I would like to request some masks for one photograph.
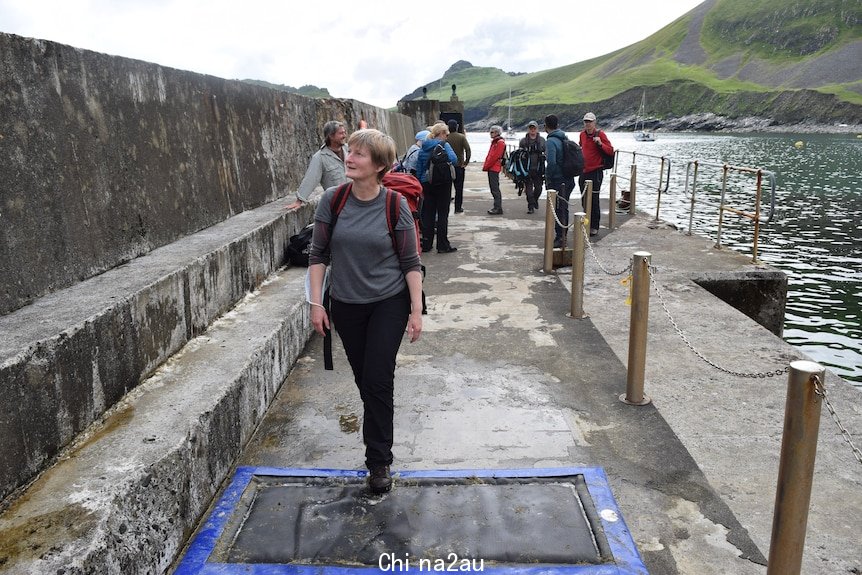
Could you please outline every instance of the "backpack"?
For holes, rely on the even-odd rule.
[[[405,155],[399,160],[395,164],[391,172],[402,173],[407,173],[409,170],[405,166],[406,162],[415,154],[418,152],[418,149],[414,149],[413,151],[408,154],[405,151]]]
[[[414,175],[408,173],[398,172],[389,172],[382,178],[382,184],[386,189],[399,193],[405,197],[409,208],[413,216],[417,239],[417,247],[421,254],[420,239],[420,215],[423,196],[423,192],[422,185]],[[397,212],[394,219],[390,226],[390,230],[394,239],[394,225],[397,221]]]
[[[530,154],[528,150],[523,148],[518,148],[511,153],[507,161],[506,168],[507,173],[510,174],[516,183],[528,179],[530,174]]]
[[[421,250],[419,243],[419,212],[421,207],[422,193],[422,185],[413,175],[401,172],[389,172],[381,179],[387,194],[385,205],[387,226],[394,250],[398,251],[395,230],[400,214],[401,196],[404,196],[413,215],[417,241],[417,251]],[[331,221],[329,225],[329,237],[331,237],[339,215],[344,207],[349,196],[352,184],[347,183],[339,186],[330,203],[331,215]],[[327,330],[324,340],[324,366],[326,370],[333,370],[332,355],[332,340],[331,331]],[[322,303],[329,315],[329,291],[327,286],[324,291]],[[423,288],[422,297],[422,313],[427,314],[426,298]],[[421,271],[424,279],[425,273],[425,268],[423,264]]]
[[[454,167],[449,160],[448,154],[442,144],[437,144],[432,150],[429,158],[428,179],[429,183],[436,185],[444,184],[448,184],[454,181],[455,177],[455,172]]]
[[[291,264],[301,266],[308,267],[309,263],[309,253],[314,224],[312,223],[305,227],[298,233],[290,237],[286,251],[287,259]]]
[[[563,176],[567,178],[571,178],[579,176],[583,173],[584,165],[584,158],[581,148],[578,143],[572,140],[566,139],[562,141],[563,156],[562,167]]]

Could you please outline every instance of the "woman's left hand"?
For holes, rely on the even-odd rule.
[[[422,330],[422,316],[421,311],[412,312],[408,318],[407,331],[411,343],[416,342],[420,337]]]

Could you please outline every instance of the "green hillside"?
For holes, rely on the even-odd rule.
[[[572,120],[590,108],[622,128],[632,119],[642,93],[647,93],[651,114],[658,123],[688,115],[710,113],[729,118],[757,117],[778,125],[805,122],[862,124],[862,0],[759,0],[718,0],[706,2],[642,41],[604,56],[546,71],[516,75],[494,68],[475,67],[462,60],[451,67],[440,79],[428,84],[427,98],[448,100],[452,83],[457,85],[459,98],[465,103],[465,122],[493,121],[506,116],[511,99],[513,122],[517,126],[551,111]],[[406,100],[421,97],[421,89],[402,98]]]

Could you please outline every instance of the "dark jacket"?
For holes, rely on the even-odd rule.
[[[563,141],[568,139],[565,133],[560,129],[556,129],[549,133],[546,144],[546,150],[547,166],[545,176],[549,188],[553,184],[562,183],[565,179],[562,172],[563,152]]]

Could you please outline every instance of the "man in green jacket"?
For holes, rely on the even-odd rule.
[[[463,192],[465,177],[465,168],[469,163],[471,156],[471,149],[468,141],[465,135],[458,131],[459,125],[456,120],[448,120],[448,126],[450,133],[447,140],[457,157],[457,163],[455,164],[454,197],[454,214],[463,213]]]

